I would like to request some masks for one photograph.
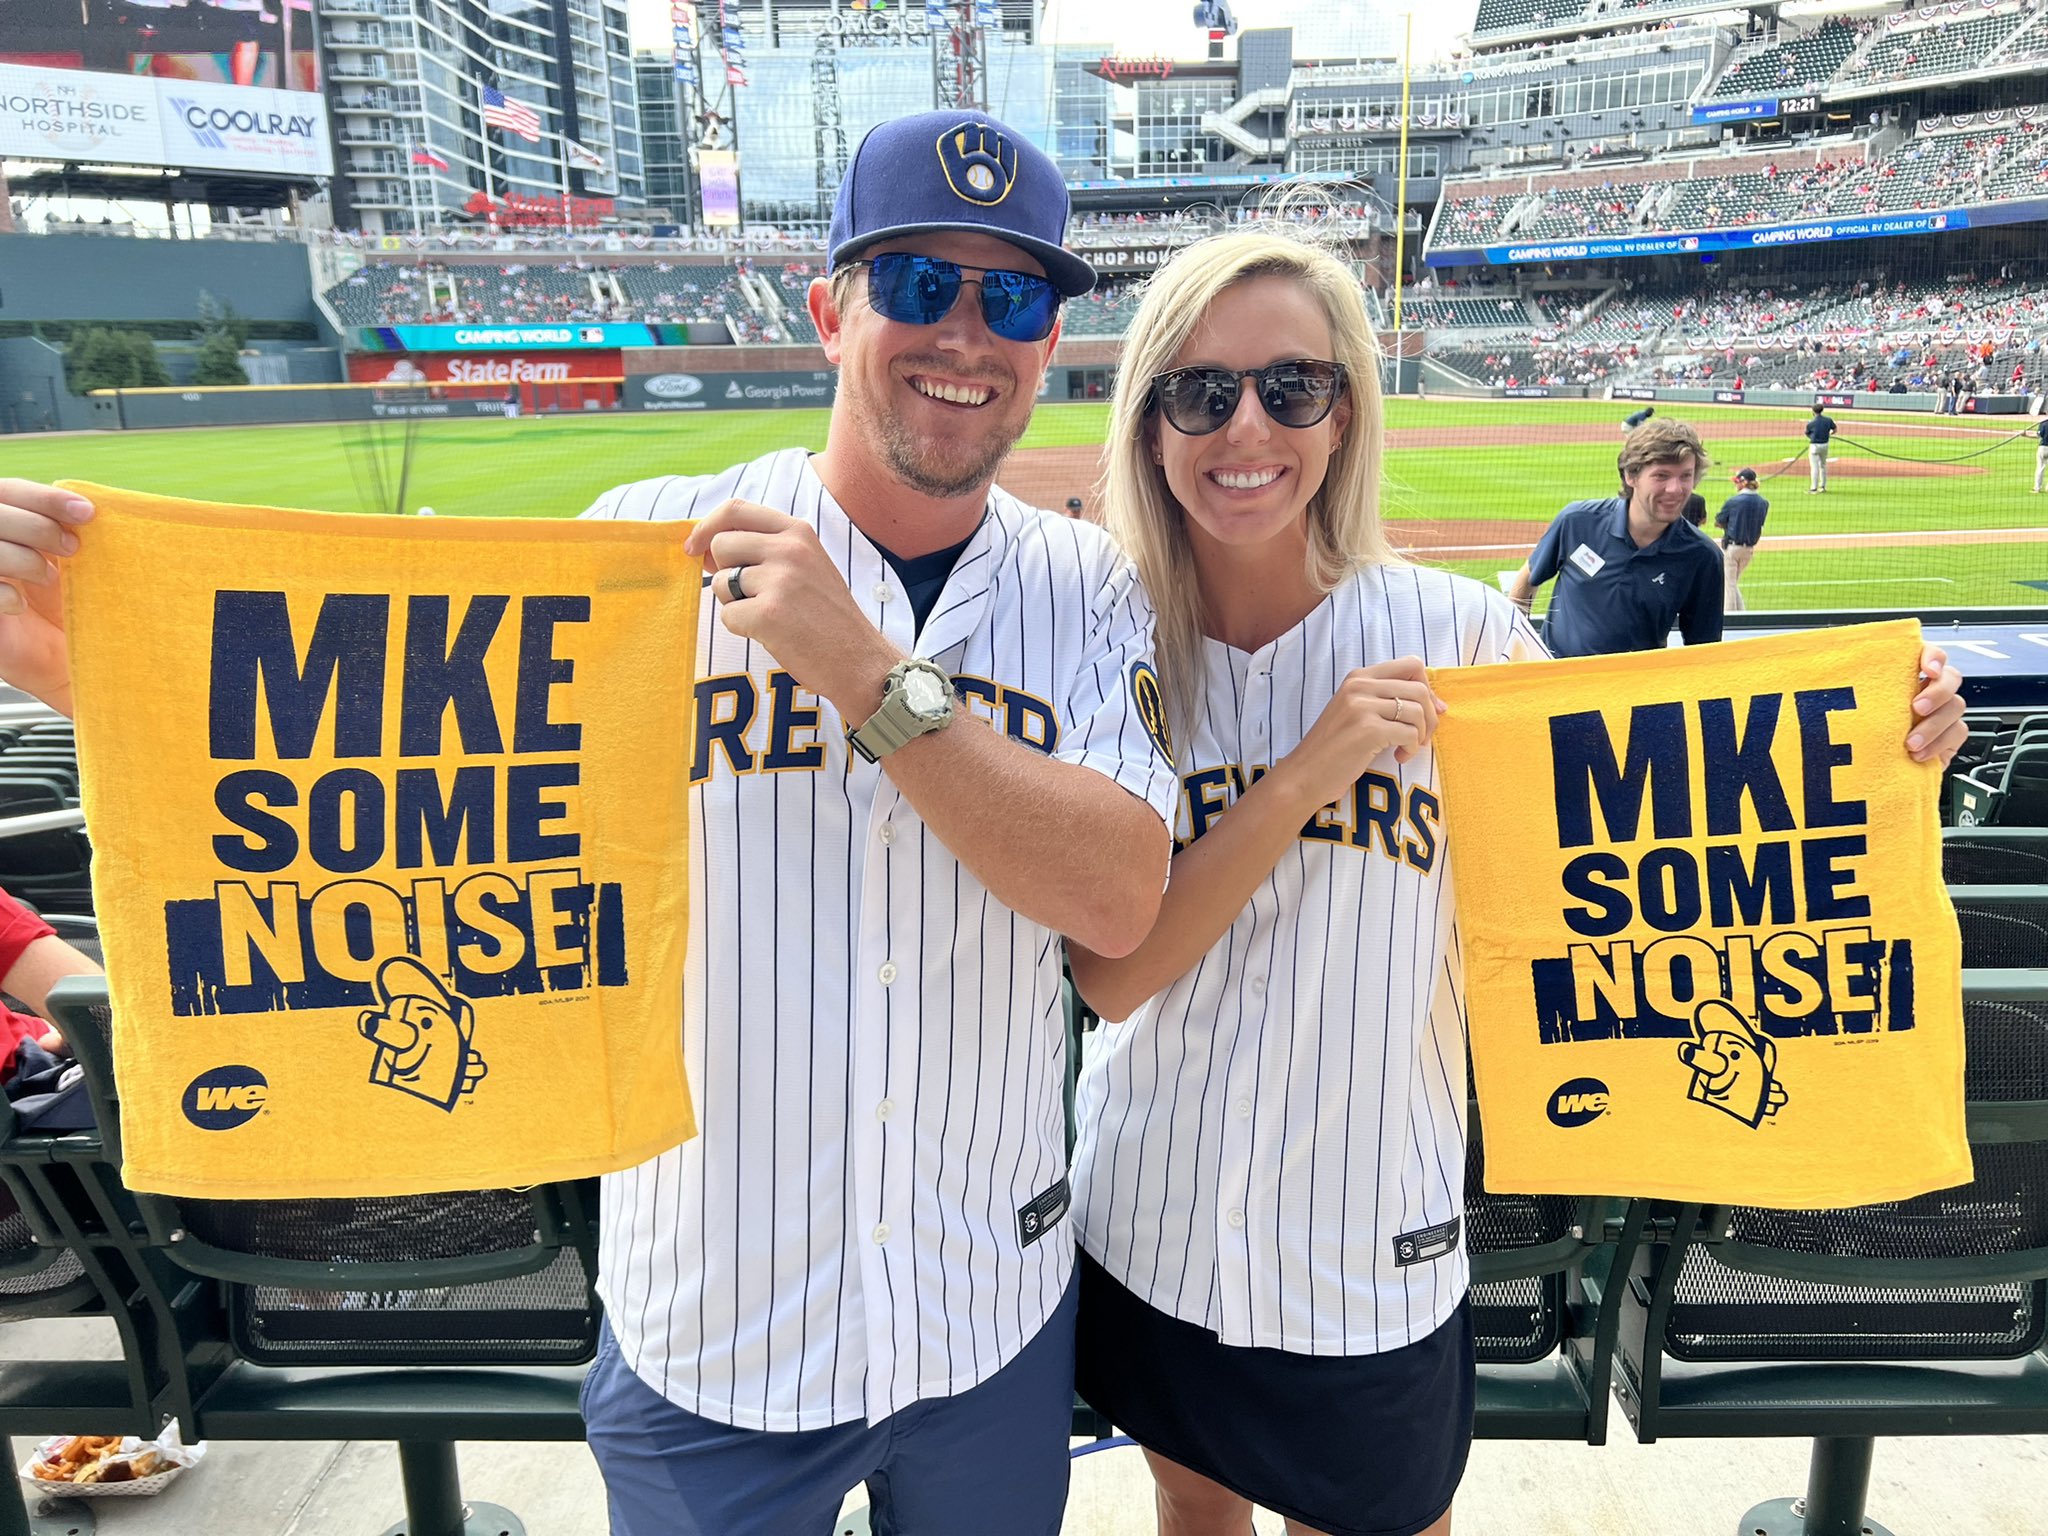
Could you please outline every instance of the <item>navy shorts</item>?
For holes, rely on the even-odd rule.
[[[1153,1308],[1119,1284],[1084,1253],[1080,1259],[1081,1308],[1077,1340],[1077,1379],[1082,1396],[1140,1445],[1294,1521],[1334,1536],[1416,1536],[1447,1511],[1464,1472],[1472,1436],[1476,1376],[1469,1303],[1463,1302],[1441,1329],[1412,1344],[1375,1355],[1319,1356],[1222,1344],[1213,1333]]]
[[[607,1323],[582,1395],[587,1437],[605,1480],[612,1536],[830,1536],[847,1493],[865,1484],[875,1536],[1058,1536],[1068,1491],[1077,1287],[1072,1283],[1050,1319],[1018,1355],[989,1379],[956,1396],[920,1401],[874,1424],[853,1422],[811,1431],[771,1432],[737,1428],[690,1414],[645,1384],[624,1361]]]

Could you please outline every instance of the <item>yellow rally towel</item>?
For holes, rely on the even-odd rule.
[[[1959,933],[1940,873],[1936,765],[1913,763],[1903,750],[1920,649],[1918,622],[1909,620],[1651,653],[1430,672],[1431,685],[1449,705],[1438,738],[1489,1190],[1650,1196],[1784,1207],[1841,1206],[1901,1198],[1967,1182]]]
[[[690,525],[361,517],[180,501],[76,484],[100,509],[64,575],[83,787],[112,1002],[127,1182],[138,1189],[216,1198],[375,1195],[526,1184],[628,1167],[695,1134],[681,1057],[680,1001],[687,926],[687,762],[701,568],[681,547]]]

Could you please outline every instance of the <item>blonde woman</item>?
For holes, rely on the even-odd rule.
[[[1498,591],[1396,556],[1377,517],[1383,426],[1376,351],[1354,277],[1340,258],[1278,230],[1226,233],[1190,247],[1152,278],[1125,343],[1108,448],[1106,515],[1154,597],[1165,714],[1182,788],[1173,876],[1154,932],[1135,953],[1115,961],[1069,946],[1078,989],[1107,1021],[1080,1084],[1074,1190],[1083,1248],[1078,1373],[1082,1392],[1147,1450],[1162,1536],[1245,1536],[1253,1502],[1285,1515],[1290,1533],[1390,1536],[1445,1533],[1470,1442],[1475,1376],[1462,1235],[1465,1075],[1461,971],[1431,735],[1440,711],[1423,669],[1543,656],[1525,618]],[[1910,750],[1950,754],[1963,737],[1956,673],[1930,651]]]

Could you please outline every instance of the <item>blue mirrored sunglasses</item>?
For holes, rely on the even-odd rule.
[[[1052,330],[1062,299],[1048,278],[1022,272],[966,267],[949,260],[911,253],[887,253],[870,259],[850,261],[844,265],[866,267],[870,306],[888,319],[914,325],[934,325],[951,311],[970,272],[979,290],[983,319],[992,333],[1009,341],[1041,342]]]

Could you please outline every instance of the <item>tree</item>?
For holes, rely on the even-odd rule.
[[[74,331],[66,350],[67,383],[74,394],[85,395],[94,390],[127,387],[134,362],[118,334],[107,328],[91,327]]]
[[[203,289],[199,295],[200,334],[193,381],[196,385],[247,385],[249,380],[239,360],[240,349],[246,339],[247,322],[237,315],[232,307],[217,300]]]
[[[161,361],[153,341],[148,335],[138,330],[119,334],[132,361],[133,387],[166,387],[172,382]]]

